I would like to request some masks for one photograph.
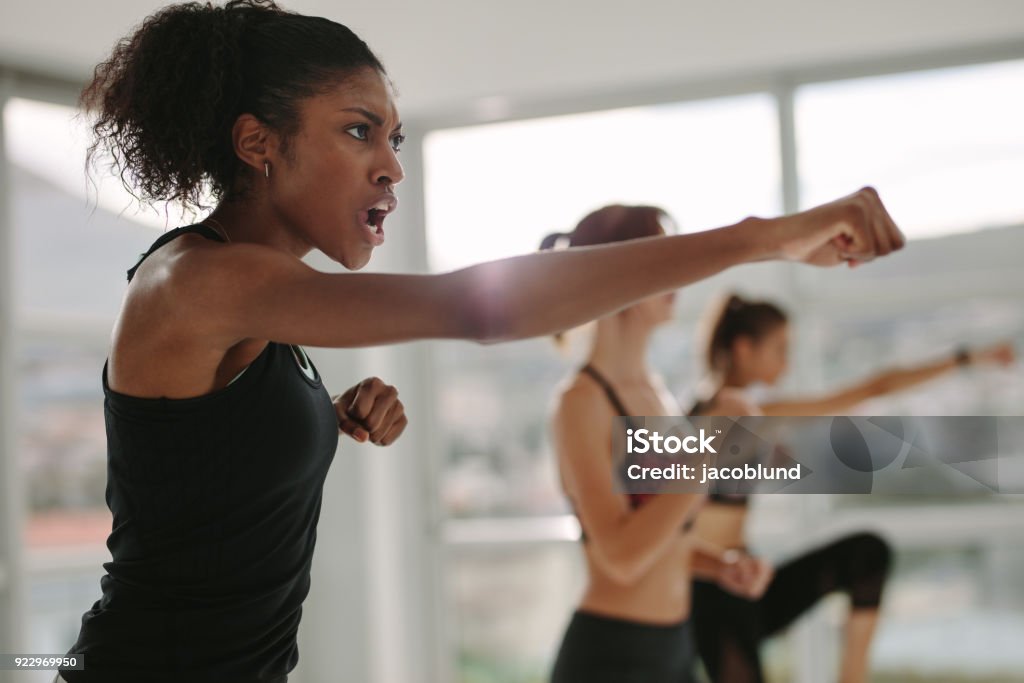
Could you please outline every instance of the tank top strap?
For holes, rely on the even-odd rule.
[[[134,276],[136,271],[146,258],[158,249],[174,239],[186,233],[198,233],[209,239],[213,239],[224,243],[226,239],[209,226],[201,224],[196,224],[177,228],[167,232],[160,236],[151,246],[146,252],[142,253],[134,266],[127,271],[127,279],[130,283]]]
[[[609,381],[594,367],[588,363],[581,368],[581,372],[587,374],[601,386],[607,396],[609,401],[620,416],[630,416],[631,414],[625,407]]]

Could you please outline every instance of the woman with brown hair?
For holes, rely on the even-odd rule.
[[[754,683],[763,681],[759,652],[759,642],[787,627],[825,595],[840,590],[848,595],[851,603],[839,680],[843,683],[861,683],[868,679],[868,652],[878,618],[878,610],[892,554],[888,544],[874,533],[853,534],[800,556],[779,567],[762,595],[736,596],[709,582],[695,581],[693,591],[693,620],[699,654],[713,681],[725,683]],[[692,406],[689,415],[839,415],[866,400],[915,386],[964,366],[1013,362],[1013,348],[1005,343],[979,349],[962,349],[951,355],[925,364],[879,372],[838,391],[819,396],[755,404],[747,392],[752,383],[774,385],[786,369],[789,343],[788,315],[778,306],[768,301],[753,301],[731,294],[714,312],[705,358],[716,387],[710,397]],[[712,495],[696,520],[695,534],[717,548],[746,554],[745,525],[748,511],[746,495]]]
[[[562,485],[580,522],[588,579],[581,602],[571,618],[554,665],[552,683],[644,681],[674,683],[692,681],[695,658],[689,622],[691,580],[696,575],[741,595],[756,593],[767,576],[756,561],[735,553],[717,552],[688,532],[704,495],[617,494],[611,447],[613,416],[682,415],[680,407],[647,362],[649,340],[655,329],[672,318],[674,292],[650,296],[597,321],[583,366],[568,379],[557,394],[551,424]],[[658,236],[672,231],[669,216],[653,206],[608,206],[586,216],[571,233],[550,235],[541,245],[548,249],[563,241],[571,249]]]

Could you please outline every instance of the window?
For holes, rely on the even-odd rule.
[[[35,652],[62,652],[75,641],[83,612],[100,596],[101,563],[110,558],[103,545],[112,523],[104,499],[106,476],[106,441],[100,373],[108,351],[109,337],[126,285],[126,271],[159,234],[152,226],[165,220],[155,212],[132,212],[130,198],[116,181],[104,180],[97,189],[89,190],[82,172],[87,138],[84,121],[78,119],[74,108],[25,99],[11,99],[3,110],[10,199],[10,224],[13,229],[13,302],[16,373],[18,378],[16,454],[25,487],[24,557],[27,567],[26,632]],[[41,680],[52,680],[52,673],[38,672]]]
[[[1024,223],[1024,195],[1019,191],[1024,172],[1024,60],[1001,63],[919,72],[810,85],[797,90],[796,108],[801,194],[804,206],[811,206],[849,192],[869,180],[881,191],[893,215],[912,238]]]
[[[798,187],[788,188],[807,207],[871,184],[878,188],[912,243],[902,254],[855,270],[820,270],[769,264],[737,268],[685,289],[677,300],[677,318],[653,339],[652,363],[685,402],[702,376],[695,325],[710,301],[728,288],[776,301],[795,314],[793,368],[779,394],[807,394],[841,386],[876,370],[936,358],[962,344],[979,345],[1007,339],[1024,348],[1024,323],[1019,304],[1024,284],[1017,257],[1024,245],[1024,196],[1016,188],[1024,174],[1024,62],[1008,62],[839,81],[810,83],[779,91],[778,98],[792,98]],[[433,270],[445,270],[534,250],[546,233],[568,231],[588,211],[614,202],[656,204],[669,209],[684,232],[727,224],[750,214],[773,215],[781,211],[779,116],[787,113],[766,94],[750,95],[435,131],[424,142],[428,247]],[[442,454],[441,496],[447,516],[448,591],[454,614],[459,681],[492,683],[544,680],[585,576],[573,520],[561,493],[546,433],[547,406],[556,383],[579,359],[561,358],[546,339],[487,347],[447,342],[435,345]],[[948,680],[1017,680],[1024,666],[1017,658],[994,656],[999,638],[1020,638],[1024,624],[1001,597],[1019,603],[1020,596],[1004,580],[1020,571],[1000,523],[1015,498],[974,495],[951,500],[854,496],[762,496],[752,517],[751,543],[779,561],[851,526],[882,530],[898,549],[873,662],[875,678],[888,681],[935,675],[929,663],[948,639],[939,624],[955,623],[986,636],[941,652]],[[861,406],[864,414],[1019,414],[1024,405],[1024,376],[1019,366],[1002,370],[973,368]],[[773,676],[831,677],[841,635],[842,599],[830,599],[813,612],[805,626],[771,642],[763,654]]]
[[[568,231],[588,212],[610,203],[653,204],[667,209],[683,232],[727,225],[751,214],[769,215],[781,212],[777,124],[774,100],[766,94],[753,95],[436,131],[424,141],[428,249],[434,271],[535,251],[546,233]],[[451,519],[449,593],[457,620],[459,680],[490,683],[546,680],[552,658],[585,576],[575,538],[576,530],[559,485],[547,439],[547,408],[556,384],[576,360],[560,357],[550,340],[539,339],[482,348],[465,342],[434,345],[441,381],[437,385],[442,449],[442,504]],[[681,299],[679,320],[657,336],[654,363],[685,392],[692,388],[694,376],[692,329],[703,301],[687,292]],[[738,277],[781,293],[785,285],[779,267],[751,267]],[[734,273],[700,285],[700,291],[738,281]],[[505,538],[507,542],[474,543],[471,528],[487,539]]]

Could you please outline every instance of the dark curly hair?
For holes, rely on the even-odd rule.
[[[331,20],[285,11],[270,0],[232,0],[223,6],[193,2],[167,6],[145,19],[132,33],[118,42],[109,58],[96,67],[92,81],[82,90],[80,104],[98,117],[92,127],[95,139],[87,154],[86,169],[95,168],[102,151],[109,155],[110,167],[139,201],[173,200],[200,208],[205,190],[218,200],[244,195],[249,174],[235,154],[230,131],[239,115],[249,112],[281,135],[284,148],[300,127],[300,100],[324,92],[358,70],[368,67],[385,74],[382,64],[365,43],[348,28]]]

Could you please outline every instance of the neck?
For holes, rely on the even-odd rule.
[[[722,382],[721,383],[721,388],[737,388],[741,389],[745,388],[751,384],[751,380],[734,369],[731,369],[726,373]]]
[[[243,243],[259,244],[292,254],[301,259],[313,249],[313,245],[300,234],[291,229],[286,222],[277,218],[254,202],[233,201],[223,200],[208,217],[215,221],[214,228],[225,233],[232,244]]]
[[[587,362],[595,367],[613,383],[620,384],[648,380],[650,372],[647,362],[647,344],[653,329],[630,324],[619,314],[598,320],[597,331]]]

